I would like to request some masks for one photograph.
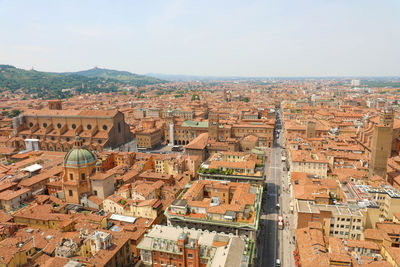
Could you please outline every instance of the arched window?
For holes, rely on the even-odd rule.
[[[72,129],[76,129],[76,124],[72,124]]]
[[[92,127],[91,124],[88,124],[87,127],[88,130],[91,130]]]
[[[46,128],[47,127],[47,123],[43,123],[43,127]]]
[[[59,123],[57,124],[57,128],[59,128],[60,129],[62,125]]]
[[[29,127],[32,127],[33,125],[33,123],[31,121],[29,124]]]

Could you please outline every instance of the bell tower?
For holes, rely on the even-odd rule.
[[[217,113],[213,113],[209,115],[208,122],[208,130],[209,138],[210,138],[217,141],[219,140],[219,114]]]
[[[375,125],[374,126],[372,141],[370,158],[369,167],[369,178],[373,177],[374,175],[378,175],[385,179],[387,175],[387,161],[391,155],[393,134],[394,114],[392,108],[387,108],[381,111],[379,120],[379,124]]]

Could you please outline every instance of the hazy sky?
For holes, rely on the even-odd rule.
[[[95,66],[129,71],[142,74],[150,72],[173,74],[258,76],[313,76],[350,75],[400,75],[400,0],[321,0],[317,1],[301,0],[228,1],[206,0],[187,1],[151,0],[126,1],[52,0],[47,1],[35,0],[0,0],[0,63],[29,69],[33,66],[36,70],[51,71],[75,71],[91,68]]]

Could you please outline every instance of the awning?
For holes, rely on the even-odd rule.
[[[137,220],[136,219],[135,217],[127,216],[116,214],[112,214],[110,218],[110,220],[123,221],[121,222],[133,223]]]
[[[31,173],[39,170],[43,168],[40,164],[34,164],[25,168],[21,169],[21,171],[26,171],[31,172]]]

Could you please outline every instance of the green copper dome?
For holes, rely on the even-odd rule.
[[[64,159],[64,165],[69,165],[75,167],[80,167],[83,165],[89,165],[95,162],[96,160],[96,156],[91,152],[87,149],[83,148],[73,148],[73,149],[69,151],[66,155]]]

